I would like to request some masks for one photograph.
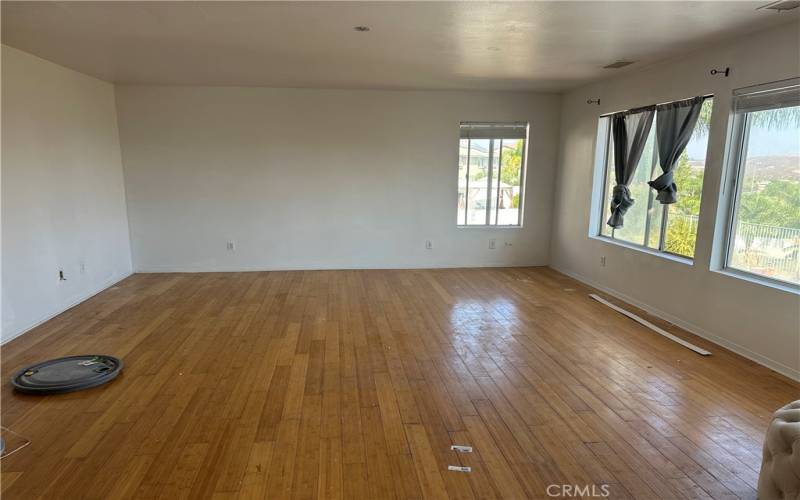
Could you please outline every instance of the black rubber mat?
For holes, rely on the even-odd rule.
[[[115,357],[102,355],[83,355],[59,358],[35,364],[20,370],[12,379],[12,384],[19,392],[41,394],[50,394],[70,392],[94,387],[111,381],[121,372],[123,365],[122,361]]]

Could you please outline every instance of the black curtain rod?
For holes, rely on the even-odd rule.
[[[607,113],[600,115],[601,118],[606,117],[612,116],[612,115],[638,109],[647,108],[652,105],[647,105],[649,106],[644,106],[640,107],[632,108],[625,110],[620,110],[612,112]],[[704,99],[713,98],[713,94],[708,94],[700,96]],[[651,106],[658,106],[664,104],[669,104],[676,101],[672,101],[670,102],[666,102],[653,105]],[[677,100],[682,100],[681,98]]]

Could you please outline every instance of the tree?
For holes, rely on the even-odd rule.
[[[739,202],[738,221],[746,224],[748,229],[753,224],[800,229],[800,182],[780,179],[757,179],[752,177],[744,181],[748,183],[742,191]],[[678,201],[670,211],[669,216],[665,246],[668,251],[685,255],[693,255],[696,232],[696,222],[692,219],[699,215],[703,181],[703,169],[691,168],[686,151],[679,158],[679,163],[674,172],[674,180],[678,188]],[[751,127],[758,127],[772,130],[800,126],[800,107],[788,107],[748,114],[748,122]],[[712,112],[712,100],[706,100],[703,105],[695,133],[708,134]],[[741,228],[747,249],[752,243],[752,237],[745,228]]]
[[[678,189],[678,200],[676,204],[678,210],[682,213],[689,215],[698,215],[700,206],[704,174],[704,170],[699,168],[692,168],[685,150],[679,158],[678,166],[675,169],[673,176],[674,181]]]
[[[665,251],[689,257],[693,257],[696,241],[696,233],[697,225],[689,217],[672,217],[668,222],[666,240],[664,244]]]
[[[749,123],[753,126],[763,127],[772,130],[788,126],[794,126],[796,127],[800,125],[800,107],[795,106],[775,109],[771,109],[766,112],[758,112],[750,113],[748,119]],[[707,133],[710,127],[712,112],[711,99],[704,101],[697,124],[697,132],[703,134]]]
[[[763,187],[757,186],[753,189],[743,191],[739,203],[739,220],[746,223],[768,225],[796,229],[800,229],[800,182],[780,179],[768,181]]]
[[[704,174],[704,168],[692,168],[685,150],[680,157],[679,162],[674,171],[673,178],[678,190],[678,201],[669,209],[664,246],[665,250],[676,254],[693,257],[696,240],[697,219],[700,207]]]
[[[522,163],[524,140],[517,140],[514,148],[506,147],[503,148],[500,175],[500,179],[502,182],[512,186],[519,186]]]
[[[505,183],[512,186],[519,186],[524,148],[524,140],[517,140],[513,146],[509,146],[509,140],[504,140],[503,144],[500,174],[500,180]],[[476,168],[473,164],[470,174],[470,179],[474,181],[480,180],[486,178],[489,171],[485,168]],[[500,148],[501,140],[495,140],[495,148]]]

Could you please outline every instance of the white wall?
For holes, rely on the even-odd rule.
[[[130,274],[131,270],[130,248],[113,86],[9,47],[2,46],[2,341],[8,340]],[[63,269],[67,281],[58,281],[58,270]]]
[[[563,97],[560,144],[560,164],[555,198],[552,243],[552,267],[609,291],[660,316],[795,378],[800,378],[800,299],[798,295],[742,280],[710,270],[712,246],[730,110],[731,92],[736,88],[800,76],[800,35],[797,24],[788,24],[764,32],[742,36],[736,42],[718,46],[614,79],[596,83],[570,92]],[[608,112],[699,95],[708,93],[715,94],[695,261],[688,265],[588,237],[594,149],[598,115]],[[731,77],[710,76],[710,69],[731,67]],[[601,106],[586,104],[588,98],[601,98]],[[600,256],[607,256],[607,267],[600,267]]]
[[[545,94],[243,88],[118,86],[117,100],[135,269],[139,271],[184,271],[521,265],[547,264],[560,106],[559,96]],[[532,126],[523,229],[460,229],[456,227],[457,174],[459,122],[467,120],[507,121],[528,120]],[[488,249],[489,238],[497,238],[496,250]],[[235,241],[236,251],[225,250],[228,240]],[[425,239],[433,242],[433,250],[425,250]]]

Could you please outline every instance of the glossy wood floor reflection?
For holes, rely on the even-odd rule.
[[[548,491],[568,498],[562,485],[606,487],[613,498],[754,498],[763,432],[773,409],[800,397],[800,385],[659,321],[671,331],[715,352],[705,359],[661,337],[587,297],[588,288],[547,268],[481,269],[135,275],[2,348],[2,425],[31,439],[31,445],[1,461],[3,499],[64,498],[257,498],[367,498],[547,498]],[[30,362],[77,353],[107,353],[125,359],[123,376],[107,386],[70,394],[37,398],[13,393],[6,382],[14,371]],[[473,445],[473,454],[452,453],[451,444]],[[448,465],[470,466],[471,472],[448,471]]]

